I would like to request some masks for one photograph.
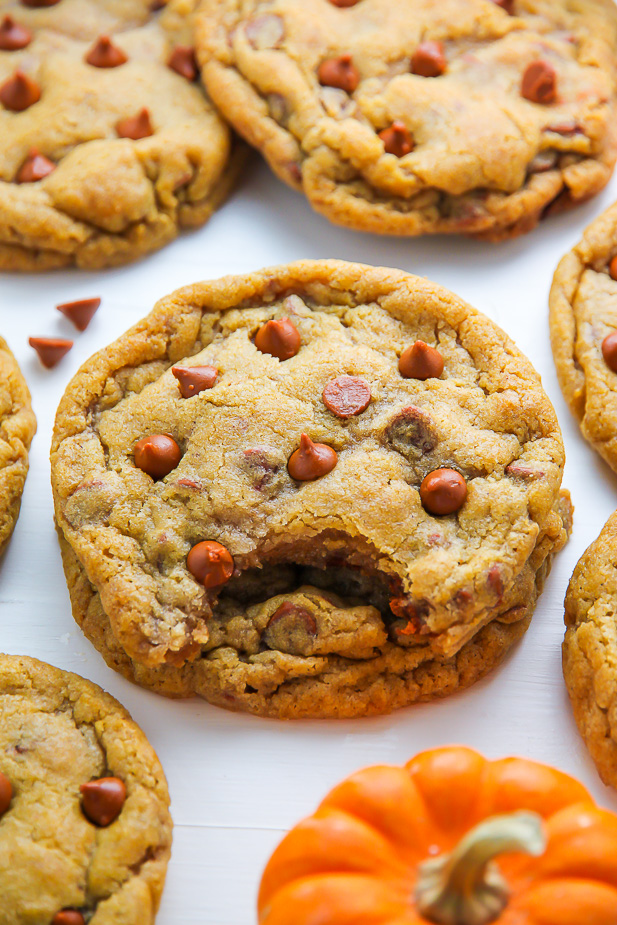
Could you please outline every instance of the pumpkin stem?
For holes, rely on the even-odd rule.
[[[440,925],[487,925],[497,920],[508,903],[509,887],[493,859],[503,853],[522,852],[534,856],[543,854],[547,846],[540,815],[528,812],[517,812],[509,815],[496,816],[484,821],[466,835],[452,853],[425,861],[419,866],[415,897],[418,910],[428,921]]]

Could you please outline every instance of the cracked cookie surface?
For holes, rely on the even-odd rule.
[[[561,389],[572,412],[579,422],[583,435],[613,469],[617,471],[617,358],[614,353],[617,327],[617,265],[612,261],[617,255],[617,205],[613,205],[601,215],[585,230],[582,240],[561,261],[555,273],[550,295],[550,329],[552,350]]]
[[[155,753],[123,707],[93,683],[30,658],[0,655],[0,922],[4,925],[49,925],[63,910],[78,912],[91,925],[146,925],[154,922],[170,853],[172,826],[166,780]],[[119,814],[111,824],[95,824],[85,816],[81,785],[111,777],[123,782],[126,792]]]
[[[564,544],[570,520],[570,501],[560,493],[564,455],[560,431],[552,408],[531,365],[497,326],[441,287],[400,272],[331,261],[308,261],[243,277],[230,277],[181,290],[160,302],[150,316],[86,364],[70,384],[58,410],[51,453],[56,514],[77,622],[84,626],[91,601],[98,614],[85,631],[106,654],[145,685],[184,695],[194,690],[221,704],[276,715],[341,715],[384,710],[420,697],[418,686],[403,680],[430,662],[440,676],[425,699],[464,685],[446,678],[464,647],[491,637],[493,665],[528,620],[552,553]],[[446,471],[466,488],[448,514],[431,514],[423,485]],[[411,355],[421,345],[440,357],[440,376],[428,375]],[[209,370],[207,385],[193,395],[185,387],[189,370]],[[327,466],[313,469],[315,448],[329,451]],[[298,472],[291,461],[307,444],[308,454]],[[283,333],[292,355],[274,356]],[[500,633],[476,634],[493,623],[509,627]],[[447,481],[439,498],[452,501]]]
[[[19,514],[22,494],[28,470],[28,451],[36,429],[36,420],[31,407],[29,390],[15,359],[4,340],[0,336],[0,554],[2,553],[12,533]]]
[[[565,601],[566,634],[563,649],[563,671],[577,725],[604,783],[617,788],[617,623],[616,619],[617,591],[617,512],[610,517],[598,538],[591,545],[578,562],[569,585]]]
[[[344,4],[329,0],[202,0],[196,23],[196,43],[204,80],[215,103],[236,129],[262,152],[280,178],[305,193],[313,207],[337,223],[366,231],[407,235],[460,232],[497,240],[531,230],[547,209],[560,210],[595,195],[609,180],[615,161],[615,53],[617,46],[617,12],[611,0],[516,0],[510,5],[484,0],[397,0],[361,0]]]
[[[61,0],[53,5],[26,5],[16,0],[0,0],[0,269],[34,270],[75,265],[89,269],[127,263],[163,246],[176,237],[180,229],[201,226],[228,194],[240,167],[243,153],[195,80],[192,52],[192,0],[171,0],[161,12],[151,12],[150,0]]]

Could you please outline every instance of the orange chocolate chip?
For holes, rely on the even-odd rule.
[[[116,125],[116,132],[120,138],[126,138],[136,140],[152,136],[154,133],[150,118],[149,110],[144,107],[134,116],[120,120]]]
[[[68,339],[59,338],[37,337],[29,337],[29,345],[35,349],[43,366],[48,369],[54,368],[69,351],[73,345],[73,341]]]
[[[119,48],[113,44],[109,36],[104,35],[99,37],[96,42],[85,56],[85,61],[92,66],[99,68],[114,68],[123,65],[128,59],[126,54]]]
[[[465,502],[467,495],[467,486],[465,480],[461,474],[455,470],[447,468],[441,468],[432,472],[424,478],[420,488],[420,494],[422,503],[427,512],[436,515],[447,515],[458,511]]]
[[[390,127],[379,132],[379,136],[383,142],[386,153],[392,154],[400,158],[411,152],[415,148],[415,143],[413,137],[403,122],[399,121],[394,121]]]
[[[40,153],[35,149],[31,149],[30,153],[18,171],[16,179],[16,183],[28,183],[37,182],[43,179],[50,174],[56,169],[56,164]]]
[[[182,455],[179,446],[173,438],[166,434],[156,434],[143,438],[134,445],[133,452],[135,465],[154,479],[160,479],[165,477],[178,466]]]
[[[609,266],[609,274],[613,280],[617,280],[617,255],[610,260]]]
[[[157,12],[164,8],[167,4],[167,0],[152,0],[149,7],[151,12]]]
[[[52,925],[85,925],[85,920],[82,914],[78,910],[70,909],[64,909],[57,913],[52,920]]]
[[[207,365],[188,367],[178,366],[172,367],[172,373],[178,381],[181,394],[183,398],[189,398],[213,387],[216,381],[218,374],[217,368],[212,366]]]
[[[328,445],[313,442],[306,434],[302,434],[299,448],[290,457],[288,463],[288,470],[291,477],[298,481],[313,481],[326,475],[336,467],[338,459],[337,453]]]
[[[328,382],[323,391],[322,399],[325,405],[330,411],[338,417],[344,419],[360,414],[368,407],[371,399],[371,390],[365,381],[355,376],[344,375]]]
[[[360,75],[352,60],[352,55],[347,53],[335,58],[324,60],[320,65],[318,71],[318,77],[320,84],[340,89],[350,94],[354,92],[360,81]]]
[[[127,794],[125,785],[122,780],[115,777],[107,777],[85,783],[80,788],[82,796],[82,808],[85,815],[91,822],[100,827],[108,827],[119,815],[125,802]]]
[[[411,64],[411,70],[415,75],[431,78],[440,76],[447,70],[447,64],[442,43],[437,41],[427,40],[419,44],[412,57]]]
[[[89,299],[78,300],[67,303],[63,303],[56,306],[57,310],[66,316],[75,326],[80,331],[85,331],[101,303],[101,298],[93,298]]]
[[[521,93],[524,98],[532,102],[542,104],[550,104],[556,101],[557,95],[557,75],[554,67],[549,62],[541,60],[530,63],[524,73],[521,86]]]
[[[190,46],[179,45],[174,48],[167,62],[169,68],[170,68],[190,82],[195,81],[198,71],[194,48]]]
[[[341,8],[346,8],[351,7],[357,4],[360,0],[330,0],[330,3],[335,6]]]
[[[617,331],[606,336],[603,341],[602,346],[602,352],[604,360],[609,369],[614,372],[617,372]]]
[[[5,814],[9,807],[13,796],[13,790],[10,780],[0,771],[0,818]]]
[[[494,4],[502,9],[511,16],[514,12],[514,0],[493,0]]]
[[[234,570],[234,559],[226,547],[215,541],[202,541],[192,548],[187,557],[187,566],[192,575],[208,589],[214,588],[226,583],[232,577]]]
[[[403,377],[418,379],[423,381],[432,378],[438,378],[442,374],[444,367],[444,361],[442,355],[434,348],[422,341],[418,340],[405,350],[399,359],[399,371]]]
[[[296,326],[286,317],[281,319],[273,319],[264,324],[258,331],[255,337],[255,346],[263,353],[267,353],[283,361],[290,359],[298,353],[301,345],[301,338]]]
[[[19,24],[9,15],[5,15],[0,24],[0,50],[12,51],[22,49],[28,46],[32,40],[32,33],[25,27]]]
[[[12,77],[8,78],[0,87],[0,101],[6,109],[17,112],[24,111],[37,102],[41,96],[41,91],[39,85],[31,78],[18,69]]]
[[[28,7],[33,8],[39,8],[50,7],[57,4],[61,0],[21,0],[22,4]]]

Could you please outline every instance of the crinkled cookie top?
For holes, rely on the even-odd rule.
[[[338,223],[379,233],[466,232],[499,238],[531,229],[554,199],[558,208],[593,195],[608,181],[615,159],[615,54],[617,47],[617,11],[611,0],[501,0],[396,0],[302,0],[201,0],[195,37],[205,82],[213,99],[232,124],[262,151],[281,178],[304,191],[314,207]]]
[[[194,658],[208,638],[208,618],[224,594],[247,593],[265,569],[294,563],[317,570],[347,568],[383,592],[390,620],[400,619],[407,635],[418,634],[441,654],[453,654],[488,620],[521,573],[537,543],[560,522],[555,510],[565,456],[555,413],[532,366],[496,325],[441,287],[401,272],[330,261],[308,261],[186,288],[161,301],[147,318],[85,364],[70,384],[58,409],[52,451],[52,474],[58,524],[99,594],[117,639],[131,657],[148,666]]]
[[[150,0],[62,0],[46,5],[0,0],[0,267],[8,269],[38,269],[75,263],[90,268],[125,262],[158,248],[176,236],[179,227],[203,224],[226,192],[230,183],[225,174],[230,154],[230,134],[200,88],[192,47],[191,17],[194,0],[171,0],[162,12],[152,12]]]
[[[144,736],[119,703],[91,682],[29,658],[0,655],[0,920],[5,925],[48,925],[67,909],[93,925],[152,925],[158,905],[170,854],[171,828],[167,787],[161,766]]]

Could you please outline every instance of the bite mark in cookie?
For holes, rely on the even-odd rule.
[[[162,301],[150,317],[84,367],[61,402],[55,429],[52,467],[57,520],[61,535],[89,576],[102,618],[75,613],[90,634],[103,633],[96,646],[125,653],[116,659],[149,686],[199,691],[210,699],[257,712],[285,711],[276,690],[313,690],[319,678],[366,679],[366,691],[387,675],[403,686],[405,673],[437,659],[451,660],[485,628],[497,621],[527,621],[550,554],[564,543],[569,521],[568,505],[558,496],[564,452],[554,413],[534,371],[500,329],[439,287],[398,272],[334,262],[309,262],[200,285]],[[155,482],[136,470],[132,449],[152,420],[183,450],[175,470]],[[408,345],[432,339],[449,375],[407,379],[399,371],[400,355]],[[272,321],[291,317],[301,349],[283,362],[256,348],[255,335]],[[215,386],[186,399],[173,372],[177,368],[212,367],[223,371]],[[89,382],[94,361],[105,363],[94,390]],[[314,715],[335,710],[316,703]],[[271,620],[285,603],[285,619]],[[386,695],[374,709],[390,709]],[[353,700],[364,709],[369,693]]]

